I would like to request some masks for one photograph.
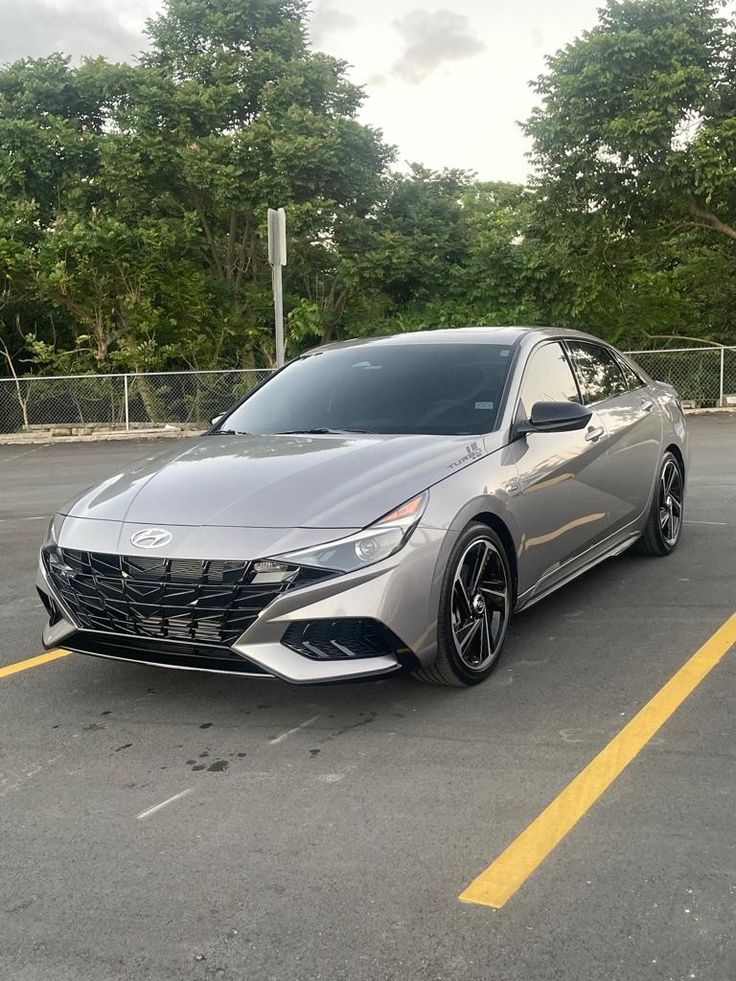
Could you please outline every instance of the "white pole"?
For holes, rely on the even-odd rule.
[[[284,316],[283,303],[283,267],[287,262],[286,227],[286,214],[283,208],[268,210],[268,234],[269,262],[272,267],[275,319],[275,339],[277,368],[283,367],[285,360]]]
[[[128,432],[130,428],[129,405],[129,378],[126,373],[124,376],[124,397],[125,419],[125,428]]]
[[[278,264],[273,267],[272,273],[273,283],[275,321],[276,364],[279,369],[284,366],[285,360],[284,314],[283,299],[283,279],[282,272],[283,268],[281,264]]]
[[[725,354],[725,347],[722,346],[720,353],[720,374],[719,397],[719,406],[724,406],[724,376]]]

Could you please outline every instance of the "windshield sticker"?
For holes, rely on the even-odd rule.
[[[475,402],[475,406],[476,410],[493,410],[494,406],[494,403],[489,401],[479,401]]]

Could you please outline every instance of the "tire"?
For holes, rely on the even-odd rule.
[[[513,604],[513,584],[508,557],[502,541],[494,531],[485,525],[473,522],[461,534],[451,553],[445,573],[439,603],[437,638],[438,653],[434,663],[414,672],[416,678],[424,682],[455,687],[467,687],[481,683],[491,674],[499,662],[506,637]]]
[[[674,454],[667,451],[662,458],[652,503],[645,530],[636,545],[636,550],[642,555],[662,557],[671,554],[678,545],[682,532],[684,504],[684,473],[680,462]]]

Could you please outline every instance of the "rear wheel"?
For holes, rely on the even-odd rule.
[[[642,554],[653,556],[665,556],[672,552],[680,540],[683,522],[684,496],[684,476],[680,462],[674,454],[668,451],[664,456],[661,464],[659,477],[646,528],[637,545],[638,551]]]
[[[508,628],[513,598],[512,580],[506,551],[498,535],[492,529],[474,522],[463,532],[454,548],[447,566],[440,599],[438,623],[438,653],[435,663],[416,672],[416,677],[425,682],[460,687],[477,684],[486,679],[498,664]]]

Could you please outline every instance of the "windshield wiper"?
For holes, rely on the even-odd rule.
[[[221,430],[217,430],[211,435],[237,436],[247,436],[251,434],[243,431],[239,431],[228,429]]]
[[[286,431],[276,433],[273,435],[340,435],[356,433],[359,434],[371,434],[369,430],[355,429],[343,429],[339,430],[324,428],[313,428],[309,429]]]

